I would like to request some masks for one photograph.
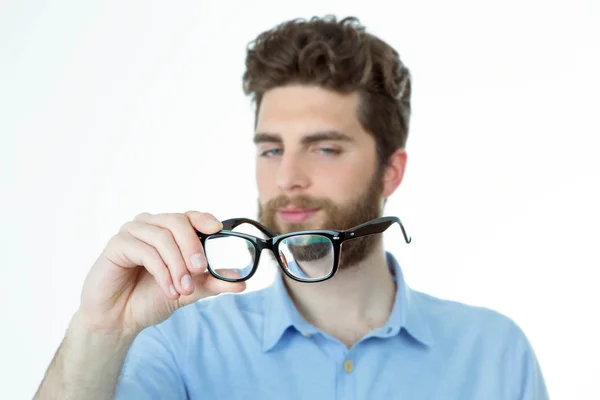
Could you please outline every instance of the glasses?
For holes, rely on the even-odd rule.
[[[412,239],[407,236],[405,229],[399,218],[388,216],[378,218],[346,230],[309,230],[277,235],[258,222],[247,218],[236,218],[222,221],[223,229],[216,234],[205,234],[197,232],[205,251],[209,272],[216,278],[230,282],[239,282],[248,280],[253,276],[257,269],[262,251],[266,249],[271,251],[285,274],[292,279],[301,282],[321,282],[334,276],[338,269],[342,246],[344,242],[366,236],[383,233],[396,222],[400,225],[406,243],[410,243]],[[243,224],[250,224],[265,235],[267,239],[232,230]],[[240,277],[233,277],[225,271],[234,271]]]

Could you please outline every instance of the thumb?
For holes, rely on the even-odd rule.
[[[194,285],[194,292],[189,295],[182,295],[178,300],[182,307],[204,298],[209,297],[228,292],[235,293],[243,292],[246,288],[246,282],[229,282],[213,277],[208,271],[204,273],[193,277]],[[219,274],[228,277],[235,278],[240,277],[240,275],[232,271],[219,271]]]
[[[210,213],[203,213],[195,211],[189,211],[185,213],[194,228],[199,231],[206,234],[210,234],[215,233],[221,230],[223,226],[221,222]]]

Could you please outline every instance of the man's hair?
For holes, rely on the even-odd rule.
[[[257,118],[263,96],[268,90],[292,84],[301,84],[320,87],[340,93],[359,92],[360,103],[357,116],[364,129],[372,134],[376,142],[377,154],[380,167],[387,165],[390,156],[396,149],[405,147],[407,141],[410,115],[411,79],[409,71],[401,61],[397,52],[385,42],[369,33],[356,17],[349,17],[338,21],[335,16],[314,17],[309,20],[297,19],[285,22],[261,34],[247,46],[246,70],[243,76],[244,93],[251,96],[255,104]]]

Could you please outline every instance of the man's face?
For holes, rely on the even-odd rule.
[[[255,140],[257,153],[256,172],[259,195],[259,220],[266,226],[279,234],[310,229],[347,229],[380,216],[382,204],[383,177],[377,166],[374,138],[363,129],[358,120],[357,113],[359,98],[357,93],[342,95],[317,87],[289,86],[274,89],[265,93],[258,116]],[[342,247],[341,268],[362,261],[378,237],[372,236],[347,242]]]

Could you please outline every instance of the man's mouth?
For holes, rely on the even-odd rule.
[[[317,213],[318,208],[310,209],[305,209],[293,207],[285,207],[278,210],[278,214],[282,220],[286,222],[293,223],[303,222],[307,220]]]

